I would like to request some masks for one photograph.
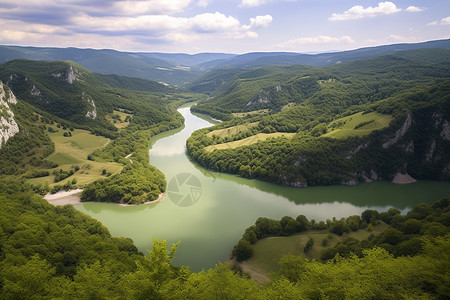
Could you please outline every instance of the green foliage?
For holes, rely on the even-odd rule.
[[[148,148],[148,142],[149,138],[161,132],[166,131],[181,126],[183,121],[180,115],[176,115],[171,121],[159,123],[146,130],[136,130],[131,127],[123,131],[118,138],[104,148],[94,152],[90,157],[92,159],[120,162],[124,164],[125,166],[121,173],[94,182],[84,187],[81,197],[82,201],[116,202],[132,204],[141,204],[150,201],[156,200],[160,194],[164,192],[166,187],[166,181],[163,173],[156,168],[149,165]],[[125,159],[128,154],[132,154],[132,161]]]
[[[279,270],[267,284],[260,285],[229,264],[218,263],[215,268],[194,274],[185,267],[174,267],[172,263],[178,243],[169,248],[164,240],[153,239],[153,247],[145,257],[140,254],[130,239],[111,237],[106,228],[97,221],[80,213],[71,206],[53,207],[40,197],[33,194],[26,183],[1,181],[0,186],[0,241],[2,245],[0,260],[0,297],[7,299],[51,298],[68,299],[152,298],[161,299],[271,299],[283,298],[308,299],[322,297],[333,299],[354,298],[445,298],[449,291],[450,235],[414,239],[402,246],[404,250],[417,247],[419,240],[422,251],[411,256],[395,257],[382,248],[366,249],[358,256],[350,254],[345,258],[335,255],[329,262],[311,261],[291,255],[281,257]],[[432,204],[432,214],[422,219],[426,228],[428,222],[439,220],[448,212],[450,200],[446,199]],[[262,217],[257,224],[266,232],[282,232],[281,225]],[[248,236],[258,233],[257,225],[245,231]],[[301,215],[298,219],[284,218],[283,225],[302,220]],[[345,244],[350,245],[356,242],[349,239]],[[240,244],[250,243],[242,239]]]
[[[215,127],[194,132],[187,142],[188,155],[204,167],[245,177],[261,179],[284,185],[299,187],[336,184],[353,185],[361,181],[381,178],[391,180],[397,172],[410,174],[415,179],[450,180],[450,173],[444,168],[450,161],[449,156],[444,154],[450,151],[450,145],[442,136],[443,124],[450,121],[450,92],[448,50],[441,49],[436,51],[413,51],[324,68],[286,67],[266,67],[254,72],[262,76],[238,77],[245,71],[234,69],[235,77],[230,75],[233,69],[218,71],[211,75],[217,84],[222,74],[226,78],[224,86],[212,98],[197,105],[192,110],[210,114],[226,121]],[[290,140],[280,138],[251,144],[239,143],[247,138],[265,132],[289,132],[297,134]],[[227,139],[210,136],[210,132],[236,126],[243,128],[258,121],[258,126]],[[266,108],[270,111],[265,115],[256,115],[230,120],[233,113],[244,113]],[[409,116],[413,121],[404,134],[398,135]],[[431,159],[425,158],[434,142],[435,153]],[[238,148],[226,149],[231,140]],[[287,103],[294,103],[294,106],[281,110]],[[419,58],[414,53],[421,53],[426,56]]]

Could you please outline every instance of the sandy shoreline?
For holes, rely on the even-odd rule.
[[[392,182],[396,184],[408,184],[413,183],[418,181],[412,177],[408,174],[405,174],[397,173],[394,178]]]
[[[75,205],[80,204],[87,203],[89,202],[82,202],[80,197],[83,189],[74,189],[76,190],[65,191],[61,191],[54,194],[48,194],[44,196],[44,199],[48,201],[51,204],[57,206],[61,206],[69,204]],[[162,192],[157,199],[153,201],[149,201],[142,204],[147,204],[156,203],[161,201],[165,199],[165,196]],[[112,203],[121,206],[128,206],[143,205],[141,204],[132,204],[116,203]]]

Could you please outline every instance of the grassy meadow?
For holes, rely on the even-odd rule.
[[[122,129],[126,127],[130,124],[129,120],[127,120],[127,117],[131,117],[130,118],[134,115],[117,110],[114,110],[112,115],[107,115],[106,118],[109,121],[117,128],[120,129]],[[118,116],[119,118],[116,117]]]
[[[48,183],[50,187],[60,184],[64,184],[69,181],[72,181],[75,177],[77,180],[77,185],[85,185],[107,175],[103,174],[103,170],[112,175],[120,172],[123,167],[117,163],[92,161],[87,159],[88,155],[97,149],[105,146],[110,140],[101,136],[96,136],[85,130],[75,129],[72,131],[68,130],[64,130],[55,126],[51,126],[55,132],[48,132],[51,139],[55,144],[55,152],[50,155],[47,160],[58,164],[58,167],[51,169],[46,169],[50,172],[50,176],[28,179],[32,184],[43,184]],[[76,166],[80,167],[78,171],[68,178],[56,183],[54,182],[55,176],[51,174],[55,170],[69,171]],[[73,136],[64,136],[64,133],[69,133]]]
[[[371,133],[372,131],[382,129],[389,126],[390,122],[394,119],[391,115],[386,114],[382,114],[375,112],[364,114],[362,112],[338,119],[332,122],[329,126],[329,132],[322,136],[331,137],[337,139],[343,139],[347,138],[351,136],[359,136],[357,137],[365,136]]]
[[[207,136],[211,137],[213,136],[217,136],[221,138],[231,137],[240,133],[245,132],[254,127],[258,125],[259,122],[253,122],[255,123],[250,123],[246,124],[238,125],[222,129],[215,130],[208,133]]]
[[[266,140],[270,138],[277,138],[282,136],[290,138],[291,137],[295,135],[296,133],[275,132],[277,133],[259,133],[255,135],[239,140],[220,144],[212,145],[205,147],[205,150],[210,152],[216,150],[229,149],[233,149],[239,147],[251,145],[257,143],[258,141],[262,141]]]
[[[252,257],[244,262],[244,266],[246,270],[252,273],[270,275],[270,273],[278,271],[279,267],[278,263],[283,255],[291,254],[296,256],[301,255],[308,259],[319,259],[323,250],[329,247],[333,247],[336,243],[341,242],[348,238],[354,238],[360,240],[366,239],[371,234],[377,235],[384,231],[389,225],[382,223],[373,227],[373,231],[361,230],[340,236],[331,233],[327,230],[312,230],[285,237],[270,237],[257,241],[254,246],[254,252]],[[310,238],[314,238],[314,246],[305,254],[303,250],[307,242]],[[324,239],[327,240],[325,247],[322,243]]]

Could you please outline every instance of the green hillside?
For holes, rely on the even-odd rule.
[[[24,60],[13,60],[0,65],[0,78],[6,91],[11,91],[18,100],[11,108],[20,131],[0,148],[2,159],[0,163],[0,177],[10,179],[27,179],[38,193],[55,192],[61,189],[84,187],[83,201],[102,201],[132,203],[141,203],[156,199],[165,189],[166,182],[163,173],[150,165],[146,146],[150,137],[160,132],[182,126],[182,117],[176,111],[176,104],[194,100],[192,93],[181,93],[162,84],[137,78],[122,77],[117,75],[103,75],[92,72],[75,63],[62,61],[52,62],[44,62]],[[93,188],[97,193],[90,193]]]
[[[194,133],[187,143],[189,154],[202,165],[217,170],[270,181],[285,185],[300,187],[312,185],[344,184],[353,185],[358,182],[383,179],[392,180],[397,173],[408,174],[417,179],[449,180],[450,157],[444,153],[450,152],[449,136],[447,128],[450,104],[450,49],[419,49],[322,68],[313,68],[300,66],[259,68],[255,70],[255,77],[239,78],[243,73],[251,71],[236,70],[237,74],[229,83],[229,88],[192,108],[193,111],[203,112],[230,121]],[[278,138],[254,143],[244,143],[252,136],[285,132],[295,134],[291,139]],[[241,128],[258,123],[252,128],[231,137],[214,136],[211,132]]]
[[[0,62],[4,62],[16,59],[24,59],[42,61],[49,61],[68,60],[73,61],[92,71],[104,74],[115,74],[123,76],[133,77],[167,83],[176,85],[189,80],[198,75],[198,71],[193,70],[182,66],[174,59],[161,55],[146,53],[135,53],[123,52],[112,50],[103,50],[68,48],[51,48],[8,46],[0,46]]]
[[[183,266],[174,266],[172,262],[179,244],[169,247],[164,240],[153,239],[153,249],[148,251],[148,257],[141,254],[129,238],[112,237],[101,223],[79,212],[71,206],[55,207],[30,191],[30,187],[26,183],[0,181],[0,220],[2,252],[0,268],[0,297],[6,299],[69,299],[73,298],[90,299],[132,298],[183,299],[281,299],[289,298],[306,299],[325,297],[335,299],[354,299],[409,298],[444,299],[448,294],[449,279],[448,275],[449,265],[448,249],[450,245],[448,226],[449,201],[445,199],[437,202],[431,206],[423,205],[413,210],[416,215],[396,216],[396,227],[375,238],[358,242],[351,240],[339,244],[341,250],[366,247],[360,254],[335,258],[328,261],[306,260],[301,256],[284,255],[279,262],[280,268],[266,284],[260,284],[253,280],[238,265],[218,263],[214,268],[196,273]],[[411,255],[392,255],[386,250],[393,242],[398,249],[421,249],[419,253]],[[374,248],[366,246],[382,242],[383,238],[386,243]],[[266,234],[271,227],[260,226]],[[372,221],[385,218],[380,216]],[[257,226],[265,223],[257,221]],[[279,229],[281,221],[277,221]]]
[[[0,65],[0,80],[7,84],[17,97],[53,115],[79,125],[91,131],[95,130],[100,134],[113,137],[117,129],[106,118],[107,114],[112,114],[114,109],[121,108],[133,113],[132,123],[148,126],[168,119],[173,112],[167,109],[165,103],[160,99],[173,91],[163,85],[135,78],[129,78],[117,76],[96,74],[72,62],[44,62],[24,60],[14,60]]]

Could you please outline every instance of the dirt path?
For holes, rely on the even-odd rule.
[[[131,162],[132,165],[133,163],[133,162],[131,158],[129,157],[131,157],[133,153],[131,153],[126,156],[124,157],[127,159]]]
[[[270,281],[270,277],[266,274],[250,266],[244,261],[242,262],[236,262],[242,269],[245,273],[249,273],[252,279],[256,281],[256,282],[263,283]]]

